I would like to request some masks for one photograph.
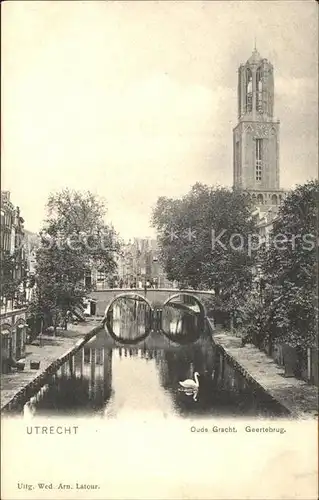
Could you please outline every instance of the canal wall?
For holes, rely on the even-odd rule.
[[[5,413],[8,411],[13,411],[27,401],[46,383],[47,377],[54,373],[92,338],[101,330],[102,326],[100,321],[92,320],[88,320],[85,324],[72,325],[72,329],[79,335],[75,338],[66,338],[50,337],[50,342],[60,343],[60,346],[55,346],[49,345],[38,348],[39,352],[37,356],[32,355],[32,346],[29,347],[32,360],[40,360],[40,370],[31,370],[26,368],[21,372],[16,372],[9,375],[3,375],[1,379],[1,413]]]
[[[228,332],[215,328],[211,319],[206,318],[206,338],[213,346],[214,367],[213,382],[216,387],[220,388],[226,399],[230,392],[238,395],[238,404],[244,403],[248,399],[256,408],[261,404],[268,408],[273,409],[276,414],[281,413],[296,418],[312,417],[318,415],[318,399],[317,388],[293,377],[287,378],[283,368],[276,364],[273,359],[252,345],[243,346],[240,338],[236,338]],[[60,347],[52,345],[38,348],[38,358],[41,362],[41,370],[27,370],[2,376],[1,381],[1,411],[5,413],[8,410],[13,412],[27,401],[46,383],[47,377],[54,373],[102,329],[102,322],[98,320],[89,320],[81,325],[72,325],[76,338],[68,339],[61,337],[52,338],[56,342],[60,341]],[[35,349],[29,353],[31,360],[35,359]]]
[[[306,418],[318,415],[318,397],[317,388],[293,377],[285,377],[285,372],[283,368],[276,364],[274,360],[251,344],[243,346],[240,338],[235,337],[229,333],[222,330],[215,330],[213,321],[207,317],[207,326],[214,349],[215,362],[214,383],[226,391],[236,392],[243,399],[249,397],[254,399],[257,406],[261,402],[282,414],[296,418]]]

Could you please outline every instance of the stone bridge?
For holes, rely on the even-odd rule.
[[[147,288],[148,289],[132,288],[112,288],[90,292],[90,297],[96,301],[96,315],[104,317],[107,306],[118,296],[134,293],[145,298],[151,304],[153,308],[156,307],[160,308],[163,307],[164,303],[174,296],[181,294],[186,294],[196,297],[201,303],[206,311],[205,305],[202,303],[201,298],[205,298],[208,299],[214,296],[213,292],[197,290],[185,289],[181,290],[177,289]]]

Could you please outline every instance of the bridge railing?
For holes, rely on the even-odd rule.
[[[190,289],[168,288],[164,288],[146,287],[146,291],[155,291],[171,293],[182,293],[195,294],[193,295],[199,294],[203,294],[210,295],[214,296],[215,294],[213,290],[200,290]],[[140,288],[136,287],[137,288],[131,288],[123,287],[121,288],[117,287],[115,288],[107,288],[95,289],[90,293],[109,292],[117,292],[121,293],[128,292],[133,293],[135,292],[140,293],[145,291],[145,287]]]

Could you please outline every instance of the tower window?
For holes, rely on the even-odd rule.
[[[261,139],[256,139],[255,162],[255,179],[260,182],[262,179],[262,152],[263,140]]]
[[[236,141],[235,148],[235,182],[236,184],[239,180],[240,172],[240,142],[238,141]]]
[[[251,112],[252,110],[252,74],[250,69],[248,68],[247,67],[246,74],[246,112]]]
[[[259,68],[256,73],[256,108],[258,112],[262,112],[263,110],[263,94],[262,96],[263,90],[262,72],[261,68]]]

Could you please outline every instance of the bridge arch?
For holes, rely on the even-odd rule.
[[[139,293],[133,292],[123,292],[113,297],[105,309],[104,320],[106,320],[109,311],[112,305],[120,298],[135,298],[137,297],[143,300],[150,307],[152,314],[154,310],[154,309],[150,301],[143,295]]]
[[[206,313],[205,307],[194,293],[186,293],[182,291],[176,293],[166,299],[161,309],[162,311],[160,325],[161,332],[172,342],[180,344],[187,344],[195,342],[204,334]],[[171,310],[177,308],[177,315]]]
[[[153,314],[154,310],[150,302],[142,295],[137,293],[131,292],[125,292],[117,295],[113,297],[113,298],[106,308],[105,313],[103,320],[103,325],[106,332],[108,334],[117,342],[119,342],[122,344],[136,344],[144,340],[148,337],[152,330]],[[116,301],[123,298],[128,299],[132,299],[137,302],[138,298],[143,303],[149,308],[149,324],[145,323],[145,332],[135,337],[124,338],[116,334],[113,328],[113,324],[109,320],[109,313],[111,312],[112,308]]]
[[[164,302],[162,308],[175,298],[176,298],[182,295],[183,296],[188,296],[194,299],[197,304],[199,305],[200,311],[203,315],[205,318],[206,316],[206,309],[204,305],[196,295],[191,293],[187,292],[180,291],[179,293],[175,293],[175,294],[167,298]]]

